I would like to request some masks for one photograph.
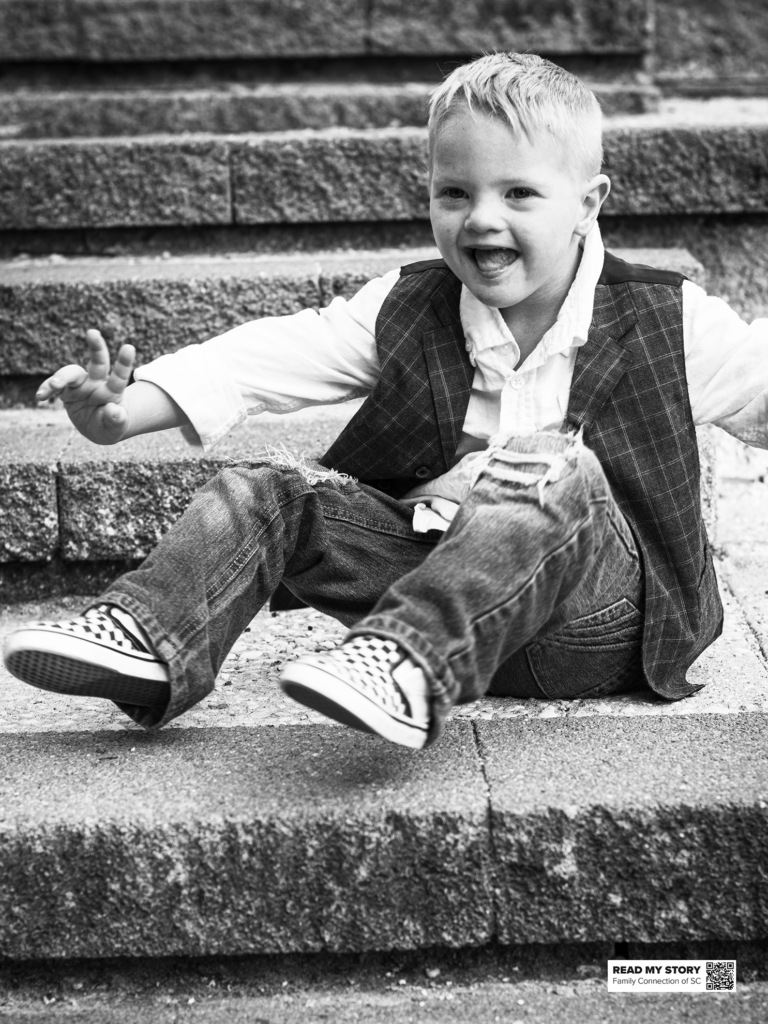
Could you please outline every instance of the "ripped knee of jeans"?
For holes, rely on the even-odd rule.
[[[544,508],[545,490],[547,485],[558,481],[567,465],[579,457],[584,450],[583,437],[583,427],[578,432],[558,433],[549,435],[565,441],[561,451],[518,452],[507,447],[512,435],[499,434],[492,438],[488,450],[489,459],[483,470],[497,480],[516,483],[526,486],[536,486],[540,506]],[[545,468],[540,472],[516,468],[522,465],[540,465]]]
[[[256,456],[255,462],[260,465],[264,465],[281,470],[296,471],[311,487],[319,484],[328,483],[342,487],[347,484],[356,482],[354,477],[334,469],[328,469],[310,461],[303,452],[298,455],[290,451],[284,446],[279,447],[267,445],[262,453]]]

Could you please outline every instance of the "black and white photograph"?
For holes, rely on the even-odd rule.
[[[765,0],[56,0],[0,0],[0,1023],[48,1024],[764,1024],[768,1019],[768,7]]]

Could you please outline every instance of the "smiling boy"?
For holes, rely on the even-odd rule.
[[[594,96],[573,76],[537,56],[499,53],[459,68],[435,91],[430,104],[430,215],[442,259],[414,264],[373,280],[348,302],[337,297],[327,309],[256,321],[138,369],[129,387],[134,350],[124,345],[111,371],[104,341],[91,330],[89,367],[64,367],[41,387],[40,398],[60,393],[73,421],[91,440],[107,444],[151,430],[180,426],[189,440],[208,448],[248,414],[367,398],[317,467],[272,457],[222,472],[196,495],[187,511],[138,570],[116,580],[96,605],[71,622],[33,624],[8,637],[4,656],[12,673],[45,690],[105,696],[146,727],[159,727],[206,696],[237,637],[264,602],[304,601],[351,627],[342,646],[287,664],[280,682],[289,696],[346,724],[417,749],[436,738],[452,705],[490,694],[569,699],[644,687],[669,700],[695,692],[685,671],[721,631],[722,615],[709,544],[701,517],[695,424],[714,422],[754,443],[768,446],[765,424],[767,322],[748,323],[680,275],[627,264],[605,252],[595,220],[611,186],[601,167],[600,111]]]
[[[555,321],[575,276],[581,258],[580,244],[588,233],[610,188],[609,178],[599,173],[602,154],[599,110],[593,96],[584,89],[574,89],[570,104],[575,117],[585,122],[581,134],[564,124],[557,136],[531,121],[531,110],[524,122],[513,109],[504,109],[503,95],[497,99],[498,111],[491,112],[486,103],[473,110],[471,93],[462,101],[456,87],[433,99],[430,139],[430,217],[436,241],[445,262],[475,298],[487,306],[498,309],[517,344],[523,363]],[[586,145],[580,137],[591,129],[591,136]]]

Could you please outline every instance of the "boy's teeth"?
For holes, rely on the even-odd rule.
[[[475,249],[474,252],[477,264],[481,271],[490,272],[501,270],[513,264],[517,258],[517,254],[514,250],[503,248],[495,249]]]

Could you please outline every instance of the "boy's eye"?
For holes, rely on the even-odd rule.
[[[510,189],[509,194],[513,199],[526,199],[531,197],[535,194],[532,190],[521,187]]]
[[[455,200],[464,198],[467,194],[463,190],[457,187],[445,187],[441,193],[446,198]]]

